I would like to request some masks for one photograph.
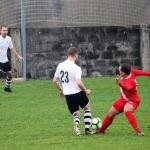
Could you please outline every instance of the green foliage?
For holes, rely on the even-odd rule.
[[[51,81],[38,81],[40,80],[21,82],[15,82],[13,85],[13,93],[7,93],[3,92],[3,86],[1,83],[0,94],[0,150],[69,150],[92,150],[96,149],[119,150],[149,150],[150,148],[149,139],[150,141],[150,119],[149,115],[150,109],[150,93],[149,95],[150,87],[150,78],[144,77],[138,78],[139,86],[139,91],[141,98],[141,105],[135,113],[137,117],[139,123],[142,129],[145,133],[145,136],[141,138],[134,135],[134,134],[124,115],[124,114],[117,116],[112,125],[108,129],[105,135],[101,135],[85,136],[84,134],[80,137],[75,136],[73,131],[72,122],[72,116],[70,115],[66,105],[65,100],[59,100],[58,94]],[[91,102],[93,117],[98,117],[103,119],[112,103],[119,95],[119,89],[115,83],[114,79],[110,77],[102,77],[100,78],[85,78],[84,81],[85,85],[91,89],[92,89],[92,95],[88,97],[90,98]],[[81,127],[82,133],[84,133],[83,112],[81,110]]]

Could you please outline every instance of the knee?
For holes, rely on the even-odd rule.
[[[116,114],[112,112],[108,112],[107,115],[112,118],[116,115]]]
[[[131,106],[129,107],[124,107],[123,112],[125,113],[129,111],[132,112],[134,112],[134,108]]]
[[[90,104],[89,103],[84,107],[84,111],[90,111]]]
[[[90,108],[91,107],[88,107],[84,108],[84,111],[91,111]]]
[[[75,116],[79,116],[80,118],[80,113],[81,112],[77,111],[73,113],[74,118]]]
[[[110,109],[112,110],[108,110],[110,111],[107,113],[108,116],[112,118],[116,116],[118,113],[117,111]]]
[[[128,111],[130,111],[126,108],[124,108],[123,111],[125,113]]]

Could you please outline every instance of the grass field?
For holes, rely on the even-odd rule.
[[[125,117],[124,114],[117,116],[112,125],[107,131],[105,135],[99,135],[87,136],[83,135],[80,137],[76,137],[74,134],[72,124],[72,118],[68,111],[64,100],[59,100],[57,92],[53,85],[51,81],[37,80],[33,81],[19,82],[15,82],[13,85],[13,93],[3,93],[3,83],[0,84],[0,150],[69,150],[103,150],[150,150],[150,119],[149,115],[150,111],[150,78],[146,77],[138,77],[139,87],[139,91],[141,98],[141,104],[139,108],[135,113],[138,119],[140,125],[142,129],[145,133],[145,137],[138,137],[133,134],[132,130]],[[119,94],[119,90],[115,83],[114,79],[110,77],[103,77],[99,78],[85,78],[84,81],[85,85],[94,91],[90,97],[92,109],[93,117],[99,117],[103,119],[107,111],[111,105],[113,101],[117,98]],[[81,125],[81,129],[84,134],[84,127],[83,118],[82,116]],[[83,117],[83,110],[82,115]]]

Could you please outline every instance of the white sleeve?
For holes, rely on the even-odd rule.
[[[56,69],[56,71],[54,75],[55,77],[59,78],[59,74],[60,70],[59,72],[60,68],[59,70],[59,64]]]
[[[9,48],[12,49],[13,47],[12,39],[10,38],[9,44]]]
[[[81,79],[81,75],[82,73],[81,68],[78,68],[76,74],[75,78],[77,79]]]

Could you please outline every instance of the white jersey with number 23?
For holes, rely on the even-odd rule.
[[[81,68],[76,64],[68,59],[59,64],[58,65],[54,76],[58,78],[59,78],[60,81],[62,85],[63,90],[63,94],[66,95],[75,94],[80,92],[81,90],[78,85],[77,86],[76,80],[80,79],[81,81]]]

